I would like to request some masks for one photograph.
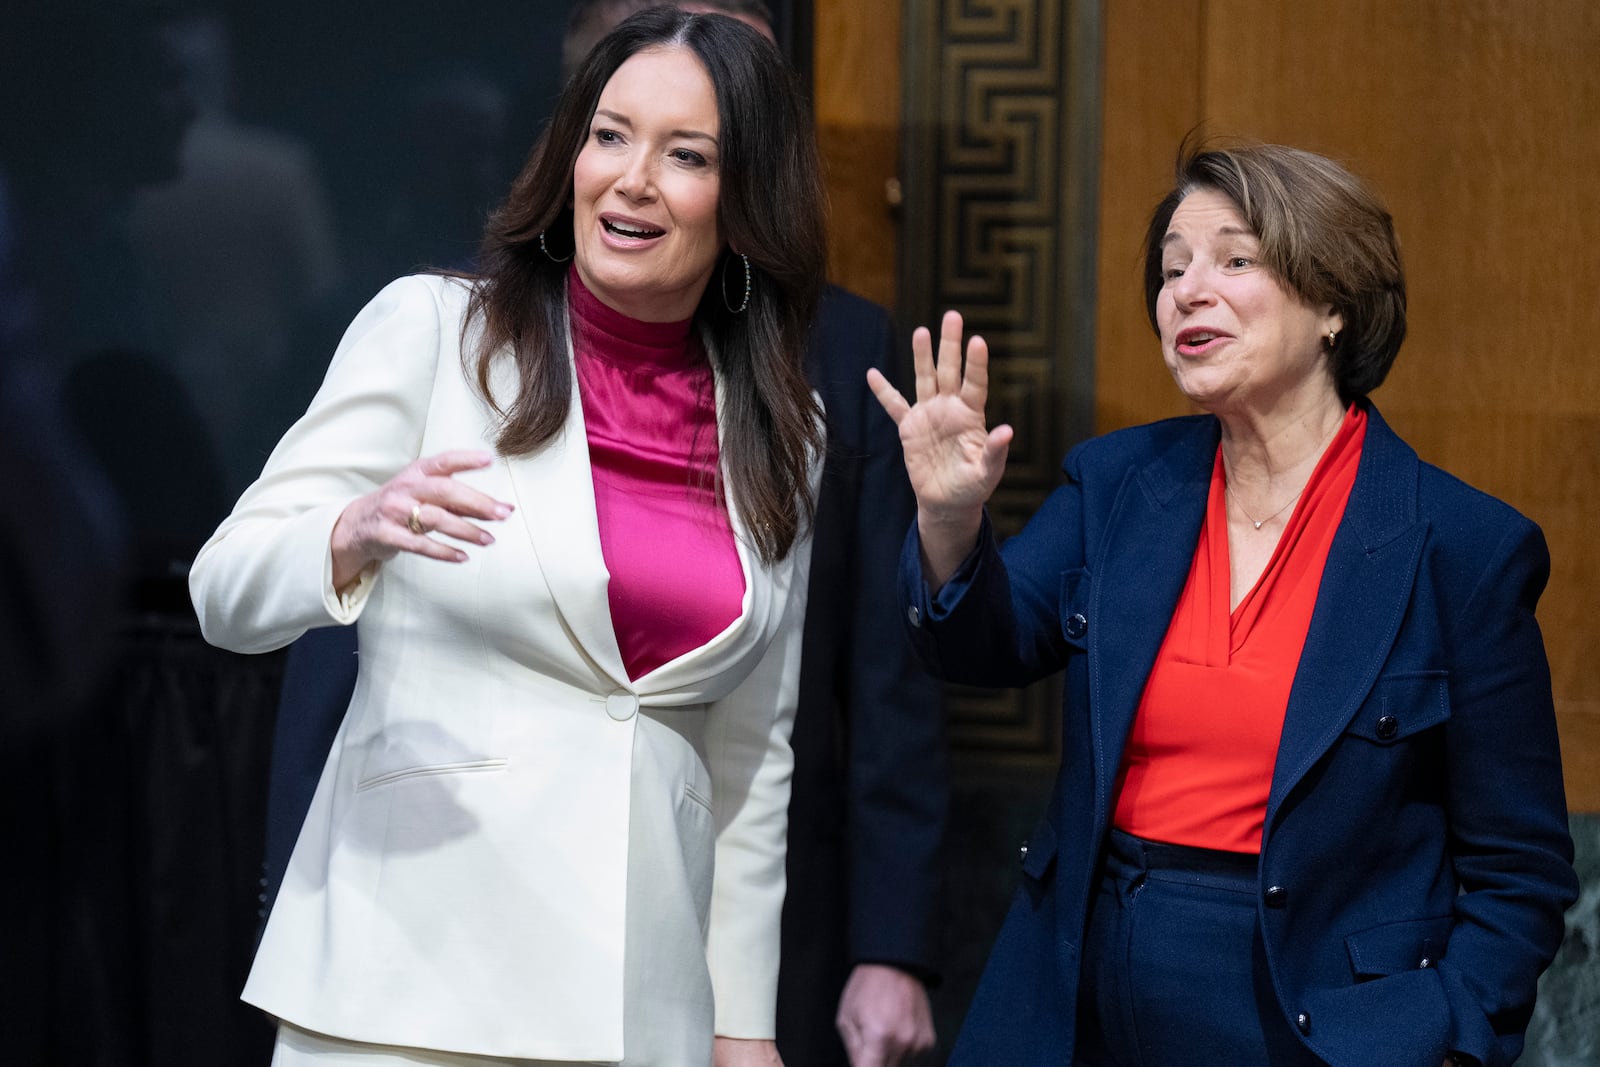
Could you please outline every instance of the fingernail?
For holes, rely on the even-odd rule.
[[[494,511],[496,516],[501,519],[508,517],[512,513],[514,509],[510,504],[501,503],[496,505]]]
[[[489,545],[494,543],[494,538],[486,531],[480,531],[479,538],[479,543],[485,545]]]

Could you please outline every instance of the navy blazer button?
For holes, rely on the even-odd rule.
[[[1264,892],[1264,902],[1267,907],[1277,909],[1285,907],[1287,902],[1287,890],[1281,886],[1273,885]]]
[[[1025,841],[1020,845],[1019,852],[1019,864],[1025,865],[1029,852],[1029,843]]]
[[[1384,715],[1377,720],[1376,731],[1378,737],[1383,740],[1393,739],[1398,730],[1398,721],[1394,715]]]
[[[916,627],[920,627],[920,612],[917,606],[913,605],[907,609],[907,617],[911,626]]]
[[[1087,618],[1081,613],[1075,613],[1066,620],[1065,631],[1068,637],[1078,639],[1083,637],[1087,629]]]
[[[1302,1012],[1296,1016],[1295,1023],[1297,1028],[1302,1035],[1309,1035],[1311,1031],[1311,1018],[1308,1013]]]

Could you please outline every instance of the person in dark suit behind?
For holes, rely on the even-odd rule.
[[[827,411],[830,447],[820,495],[802,660],[799,707],[791,743],[795,753],[779,994],[779,1047],[789,1063],[892,1067],[933,1046],[935,1038],[925,987],[937,978],[936,924],[942,886],[941,846],[948,799],[945,741],[938,686],[916,661],[901,628],[893,592],[895,560],[913,506],[895,431],[859,384],[868,366],[891,369],[899,362],[893,329],[884,310],[837,287],[828,287],[808,351],[808,371]]]
[[[941,850],[948,796],[944,730],[938,686],[917,664],[898,623],[893,588],[901,535],[913,511],[895,430],[859,385],[869,366],[892,372],[901,359],[890,317],[881,307],[836,286],[827,287],[808,348],[808,374],[826,409],[829,445],[817,511],[797,717],[791,742],[795,754],[778,1004],[778,1047],[786,1063],[807,1067],[895,1067],[934,1047],[935,1036],[926,986],[938,979],[936,923],[942,885]],[[357,646],[353,627],[312,629],[290,648],[275,733],[261,902],[266,915],[357,676]],[[613,23],[650,4],[633,0],[598,0],[574,5],[567,42],[597,40]],[[748,0],[704,1],[684,7],[733,14],[772,36],[765,8]],[[587,49],[569,49],[580,62]]]
[[[1511,508],[1425,463],[1388,427],[1367,395],[1381,384],[1405,335],[1405,283],[1390,215],[1354,176],[1329,159],[1281,146],[1187,147],[1145,236],[1145,298],[1165,362],[1182,392],[1206,413],[1122,430],[1082,444],[1065,459],[1066,480],[1018,536],[997,547],[983,505],[999,479],[1012,430],[986,427],[987,347],[972,337],[962,375],[960,315],[946,314],[936,362],[928,330],[915,333],[916,406],[874,374],[873,389],[898,425],[919,509],[902,561],[901,592],[920,653],[946,677],[973,685],[1016,685],[1065,670],[1062,763],[1047,814],[1024,848],[1022,880],[953,1054],[954,1065],[1227,1064],[1231,1067],[1508,1066],[1520,1053],[1540,974],[1562,941],[1564,908],[1577,897],[1549,670],[1534,607],[1550,573],[1540,529]]]

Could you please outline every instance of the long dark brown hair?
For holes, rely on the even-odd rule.
[[[822,447],[822,417],[803,372],[804,341],[823,285],[826,260],[824,198],[809,114],[790,67],[770,41],[734,18],[657,8],[635,14],[602,39],[568,83],[546,131],[486,229],[466,324],[482,323],[480,338],[462,354],[480,389],[503,420],[495,445],[507,456],[533,452],[559,433],[567,418],[574,385],[567,354],[566,264],[550,257],[569,255],[574,247],[572,202],[574,164],[586,141],[600,94],[616,70],[632,55],[653,47],[685,47],[699,59],[714,86],[719,115],[719,225],[731,248],[748,255],[753,279],[747,308],[734,314],[744,290],[744,270],[736,255],[725,249],[693,317],[723,394],[719,420],[726,493],[737,503],[755,550],[768,563],[785,558],[815,510],[807,476]],[[513,359],[519,381],[515,397],[492,396],[490,372],[498,359]]]

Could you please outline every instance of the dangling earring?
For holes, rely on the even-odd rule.
[[[1331,328],[1327,335],[1327,347],[1329,351],[1333,350],[1337,341],[1337,332]]]
[[[733,256],[729,256],[724,262],[724,267],[721,278],[721,286],[725,304],[729,312],[733,314],[739,314],[747,309],[751,294],[751,269],[748,257],[742,253],[735,253],[742,262],[744,279],[743,297],[736,308],[727,294],[728,290],[726,282],[727,266],[732,263]]]
[[[568,257],[555,257],[549,250],[547,245],[545,232],[541,231],[538,238],[541,249],[546,256],[555,263],[563,263],[571,259],[574,253],[569,253]]]

